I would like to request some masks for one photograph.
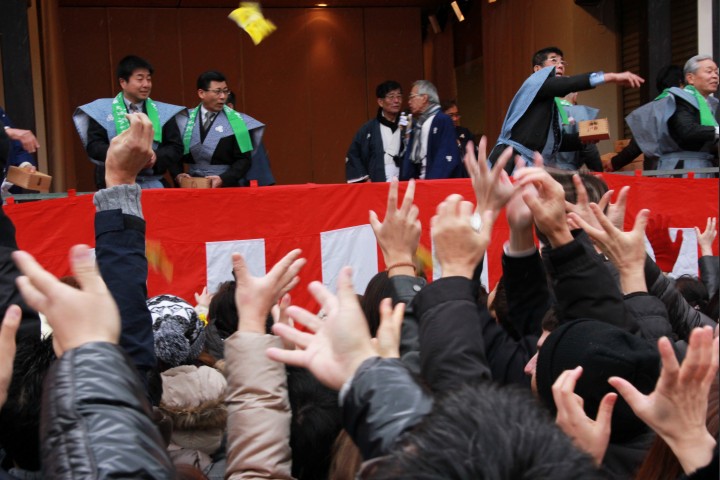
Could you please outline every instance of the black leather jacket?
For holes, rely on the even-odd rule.
[[[129,359],[118,346],[96,341],[66,352],[49,371],[44,383],[41,420],[41,447],[44,478],[63,479],[104,479],[108,478],[163,479],[174,479],[174,467],[163,445],[161,435],[150,419],[150,407],[137,374],[130,365]]]

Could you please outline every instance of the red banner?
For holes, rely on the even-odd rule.
[[[231,267],[228,252],[238,250],[246,254],[256,274],[260,274],[292,249],[301,247],[308,262],[301,274],[301,286],[293,293],[294,303],[314,308],[305,287],[313,279],[332,285],[340,265],[351,264],[362,278],[355,278],[361,292],[370,276],[384,267],[380,253],[369,230],[368,210],[375,210],[380,218],[384,217],[388,185],[380,183],[350,185],[304,185],[204,190],[175,189],[142,191],[143,212],[147,223],[147,237],[156,254],[164,255],[173,272],[150,271],[148,282],[149,294],[172,293],[193,302],[193,292],[199,292],[208,283],[214,286],[223,279],[230,279]],[[697,271],[697,245],[693,227],[704,229],[707,216],[718,216],[718,181],[713,179],[659,179],[605,174],[604,178],[616,192],[624,185],[631,185],[625,227],[631,226],[639,209],[645,208],[668,217],[671,237],[676,229],[684,229],[683,245],[674,272]],[[58,276],[69,275],[67,256],[70,246],[80,243],[94,245],[94,208],[91,194],[73,197],[6,206],[5,210],[16,226],[19,247],[33,254],[50,271]],[[419,207],[423,231],[421,243],[430,251],[429,221],[438,203],[452,193],[459,193],[467,199],[474,199],[469,180],[418,181],[415,202]],[[508,235],[507,225],[502,214],[495,228],[488,256],[486,281],[492,288],[501,274],[501,249]],[[717,238],[713,247],[717,253]],[[402,183],[401,196],[406,186]]]

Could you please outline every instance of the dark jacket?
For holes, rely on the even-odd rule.
[[[373,118],[364,124],[355,135],[346,155],[345,163],[346,179],[348,183],[364,182],[369,180],[373,182],[386,182],[386,177],[384,159],[385,152],[380,127],[380,123],[377,118]]]
[[[707,289],[710,299],[717,292],[720,287],[720,264],[718,256],[711,256],[701,256],[699,260],[699,267],[701,279]]]
[[[246,152],[242,152],[234,135],[230,135],[219,140],[211,160],[211,165],[229,165],[230,168],[218,176],[221,178],[223,187],[237,187],[244,183],[244,178],[250,169],[252,161],[251,155],[251,151]],[[191,153],[190,152],[182,157],[183,163],[195,163]]]
[[[151,315],[146,305],[148,265],[145,255],[145,221],[138,216],[125,214],[118,208],[96,212],[95,218],[96,256],[100,272],[119,308],[122,322],[120,345],[132,359],[134,365],[141,371],[146,371],[156,366]],[[96,193],[96,199],[103,195],[110,195],[113,188]]]
[[[40,337],[40,321],[37,313],[26,305],[16,285],[16,280],[21,274],[11,257],[12,253],[18,249],[15,234],[15,228],[12,222],[5,214],[4,209],[0,207],[0,319],[4,317],[5,312],[10,305],[16,304],[22,308],[22,321],[18,333],[18,339],[24,336],[30,336],[36,338]]]
[[[149,417],[151,411],[138,378],[125,354],[116,345],[95,341],[67,351],[50,369],[44,382],[41,425],[41,447],[44,477],[56,479],[98,479],[115,478],[174,479],[174,468],[164,447],[161,436]]]
[[[557,317],[561,324],[580,318],[589,318],[602,321],[619,327],[631,333],[636,333],[639,328],[634,318],[627,315],[621,292],[612,276],[604,266],[600,255],[593,251],[586,233],[580,229],[572,232],[575,238],[572,242],[557,248],[544,247],[542,257],[547,271],[550,275],[553,291],[557,301],[556,309]]]
[[[432,396],[423,390],[413,378],[409,370],[397,359],[383,359],[379,357],[372,357],[361,364],[355,373],[349,389],[341,400],[343,420],[343,426],[358,447],[364,460],[368,460],[387,454],[400,436],[417,424],[431,411],[433,403]]]
[[[700,114],[698,109],[684,100],[683,98],[676,96],[676,108],[675,112],[668,121],[668,126],[670,134],[680,148],[686,151],[699,151],[712,153],[717,159],[717,144],[714,127],[701,125],[700,120]]]
[[[427,145],[425,179],[436,179],[459,178],[466,176],[457,144],[454,124],[449,116],[442,112],[438,112],[432,119]],[[421,167],[410,160],[410,155],[413,150],[413,136],[411,136],[401,163],[399,180],[408,180],[412,178],[419,178]]]
[[[645,266],[645,275],[649,293],[654,296],[660,299],[666,308],[669,321],[673,332],[678,339],[687,342],[691,330],[698,327],[711,326],[714,328],[717,323],[699,311],[690,306],[681,294],[675,287],[674,283],[663,274],[661,270],[649,256],[647,256]]]
[[[421,374],[434,393],[448,392],[459,384],[488,379],[492,376],[486,356],[483,335],[483,324],[492,321],[486,307],[478,305],[476,298],[477,290],[471,280],[464,277],[449,277],[436,280],[420,291],[413,301],[420,326],[420,352]]]
[[[168,171],[173,179],[182,171],[182,166],[180,160],[183,153],[183,140],[179,129],[177,123],[174,119],[171,119],[162,126],[162,142],[155,151],[157,159],[155,164],[152,169],[152,173],[144,171],[140,173],[151,175],[161,175]],[[110,141],[106,129],[95,120],[90,117],[88,127],[88,141],[86,149],[88,156],[95,160],[105,162]]]

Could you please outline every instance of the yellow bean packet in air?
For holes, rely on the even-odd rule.
[[[239,7],[230,13],[228,17],[249,34],[255,45],[257,45],[278,28],[269,20],[264,17],[261,11],[259,3],[249,2],[241,2]]]
[[[146,257],[150,268],[157,273],[163,276],[168,283],[172,283],[173,273],[173,264],[162,245],[159,241],[151,240],[146,240]]]

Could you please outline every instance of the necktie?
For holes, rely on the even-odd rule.
[[[203,130],[207,131],[212,123],[213,119],[214,119],[215,113],[209,111],[205,113],[205,120],[203,124]]]
[[[129,106],[129,112],[132,113],[139,113],[140,111],[136,104],[132,103]]]

